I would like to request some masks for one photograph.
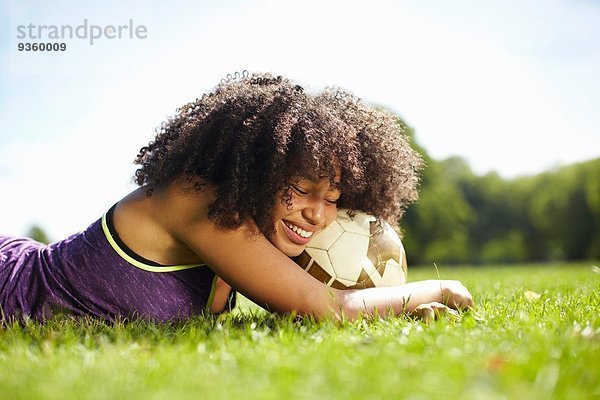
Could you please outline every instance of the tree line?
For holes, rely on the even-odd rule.
[[[507,180],[494,173],[479,176],[474,174],[464,159],[453,157],[439,161],[433,160],[422,147],[416,146],[428,165],[423,172],[419,202],[410,206],[400,224],[404,234],[403,240],[410,264],[481,264],[590,259],[600,259],[600,158],[558,168],[536,175]],[[407,126],[406,133],[414,139],[414,132]]]

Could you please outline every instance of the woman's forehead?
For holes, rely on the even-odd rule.
[[[329,162],[320,160],[315,163],[318,165],[310,165],[311,162],[306,163],[296,159],[290,166],[289,171],[292,177],[301,177],[315,181],[319,181],[325,179],[332,179],[338,182],[341,178],[342,169],[338,162],[335,159]]]

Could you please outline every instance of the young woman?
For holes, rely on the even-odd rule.
[[[457,281],[421,281],[394,287],[342,291],[326,287],[296,265],[290,258],[299,255],[311,238],[334,220],[338,207],[363,211],[396,224],[406,206],[416,199],[420,158],[407,142],[394,116],[367,104],[341,89],[329,89],[314,95],[284,78],[266,74],[244,75],[221,82],[214,91],[178,110],[178,114],[163,124],[154,140],[142,148],[135,161],[139,166],[134,179],[140,187],[111,207],[104,216],[85,230],[59,242],[45,246],[30,239],[0,236],[0,306],[3,319],[33,318],[41,321],[59,312],[113,319],[117,317],[150,319],[160,321],[187,318],[207,311],[222,312],[230,306],[236,290],[270,311],[339,318],[342,314],[351,319],[363,314],[392,311],[396,314],[415,311],[427,317],[438,311],[468,307],[473,303],[469,291]]]

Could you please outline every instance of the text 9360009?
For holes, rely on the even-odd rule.
[[[54,51],[65,51],[67,47],[65,42],[61,42],[47,43],[43,43],[18,42],[17,47],[18,51],[24,51],[28,52],[33,51],[33,52]]]

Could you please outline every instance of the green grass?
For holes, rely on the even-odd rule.
[[[477,310],[463,315],[460,320],[444,319],[426,324],[403,317],[365,320],[353,323],[318,322],[270,315],[241,298],[241,309],[234,314],[215,318],[198,318],[177,325],[160,325],[142,322],[106,324],[91,320],[77,322],[62,318],[43,325],[33,323],[0,327],[0,399],[103,399],[126,398],[163,399],[400,399],[585,399],[600,398],[600,274],[593,271],[592,262],[566,265],[531,265],[526,267],[440,268],[441,278],[462,280],[475,296]],[[435,268],[429,267],[409,270],[409,280],[436,278]],[[527,290],[541,294],[539,299],[527,299]]]

